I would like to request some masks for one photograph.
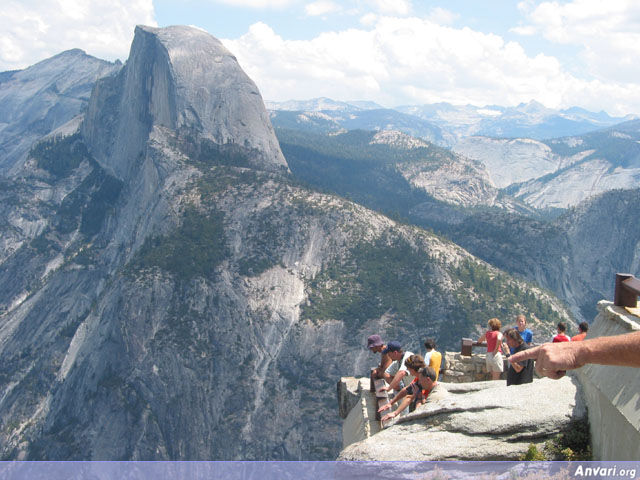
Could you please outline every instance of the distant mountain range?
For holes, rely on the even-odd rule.
[[[273,126],[292,127],[279,122],[283,111],[292,112],[309,117],[309,113],[322,113],[325,121],[334,123],[336,128],[354,129],[385,130],[394,129],[447,146],[453,145],[457,139],[473,135],[501,138],[530,138],[540,140],[568,136],[578,135],[634,119],[634,116],[612,117],[605,112],[593,112],[577,107],[560,110],[550,109],[535,101],[511,107],[493,105],[480,107],[471,105],[454,105],[446,103],[401,106],[393,108],[385,108],[373,102],[342,102],[322,97],[303,101],[267,102],[266,106],[272,113]],[[283,121],[291,122],[292,115],[283,116]],[[410,116],[398,116],[396,112]]]
[[[550,109],[535,101],[512,107],[503,107],[495,105],[480,107],[470,105],[456,106],[445,103],[420,106],[408,106],[398,107],[397,110],[432,122],[459,138],[474,135],[502,138],[530,138],[538,140],[582,134],[598,129],[633,119],[633,117],[612,117],[604,112],[595,113],[576,107],[563,110]]]
[[[540,141],[529,139],[500,139],[478,136],[461,139],[452,149],[457,153],[479,161],[484,165],[494,186],[534,207],[541,208],[567,208],[600,193],[615,189],[630,189],[640,187],[640,120],[632,120],[612,127],[580,135]]]
[[[604,112],[595,113],[576,107],[564,110],[549,109],[534,101],[514,107],[486,106],[456,106],[445,103],[384,109],[372,102],[338,102],[324,97],[305,101],[269,102],[271,121],[276,128],[325,135],[335,135],[356,129],[377,132],[396,131],[452,149],[459,156],[456,165],[467,163],[460,155],[479,162],[483,167],[474,174],[482,179],[483,187],[476,191],[474,205],[485,204],[493,205],[497,192],[501,191],[534,208],[568,208],[596,194],[619,188],[634,188],[640,185],[640,120],[612,117]],[[469,204],[467,193],[456,201],[461,185],[439,184],[441,199],[447,198],[457,204]],[[424,174],[420,180],[414,174],[413,180],[424,185],[430,183]],[[481,192],[495,191],[491,200],[484,194],[476,196]],[[452,194],[444,194],[447,188],[452,188]]]
[[[342,133],[351,130],[383,131],[388,130],[400,131],[409,135],[427,140],[440,146],[451,146],[455,141],[454,137],[432,122],[410,115],[389,109],[364,109],[348,106],[344,109],[295,111],[287,110],[270,110],[271,121],[274,127],[306,131],[311,133],[330,134]]]

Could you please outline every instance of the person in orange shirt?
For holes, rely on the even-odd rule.
[[[581,322],[578,326],[579,331],[580,333],[572,337],[571,336],[571,341],[580,341],[584,340],[587,334],[589,327],[588,323],[586,322]]]

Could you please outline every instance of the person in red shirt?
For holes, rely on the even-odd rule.
[[[448,395],[447,391],[441,384],[436,381],[436,373],[433,368],[428,366],[420,369],[416,378],[417,381],[409,385],[407,395],[409,399],[406,396],[402,403],[396,410],[385,415],[382,419],[383,422],[391,419],[399,415],[406,406],[411,402],[416,404],[416,406],[440,400]],[[380,407],[379,412],[384,411],[390,407]],[[392,402],[396,401],[395,397]],[[419,357],[419,355],[414,356]]]
[[[572,337],[571,336],[571,341],[580,341],[584,340],[587,334],[589,326],[587,322],[581,322],[578,327],[580,332],[580,333]]]
[[[557,325],[557,330],[558,334],[554,337],[553,338],[552,342],[555,343],[564,342],[568,342],[572,340],[565,333],[567,328],[565,323],[560,321]]]
[[[504,361],[501,353],[502,333],[500,332],[501,324],[500,320],[496,318],[493,318],[488,321],[489,330],[479,338],[478,343],[483,343],[486,339],[487,346],[486,365],[488,373],[490,373],[493,380],[499,380],[504,368]]]

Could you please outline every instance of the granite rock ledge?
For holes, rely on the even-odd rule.
[[[587,413],[578,383],[572,376],[560,380],[538,379],[531,384],[506,387],[504,381],[477,382],[462,384],[444,384],[451,394],[447,398],[435,403],[426,405],[413,412],[397,419],[393,425],[381,431],[374,426],[362,429],[361,424],[372,418],[370,410],[373,402],[367,389],[368,379],[357,382],[360,401],[355,403],[343,425],[343,449],[338,460],[366,460],[389,461],[401,460],[420,461],[455,460],[516,460],[525,453],[531,443],[540,446],[563,430],[570,428],[572,422],[585,420]],[[353,395],[353,378],[343,378],[344,388],[338,390]]]

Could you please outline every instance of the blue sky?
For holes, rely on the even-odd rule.
[[[3,15],[0,19],[0,70],[23,68],[66,49],[78,47],[107,60],[126,59],[135,23],[159,26],[182,24],[199,26],[223,41],[261,90],[265,100],[278,101],[326,96],[338,100],[371,100],[387,106],[438,102],[513,105],[534,99],[554,109],[575,106],[619,115],[640,113],[640,2],[633,0],[464,0],[434,1],[402,0],[119,0],[101,3],[95,0],[3,0]]]

